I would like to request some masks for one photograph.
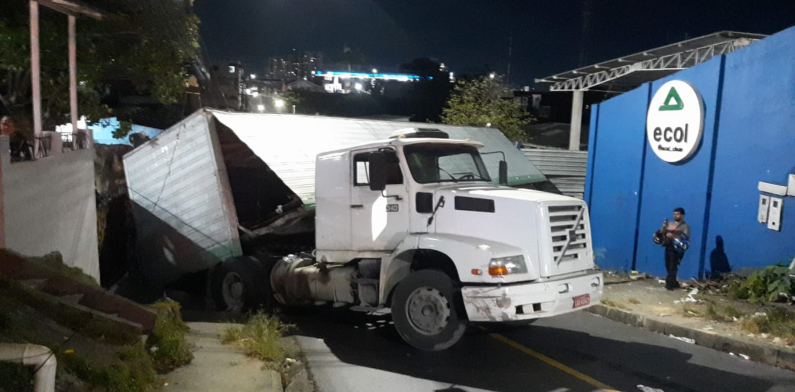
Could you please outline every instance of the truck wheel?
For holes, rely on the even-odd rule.
[[[258,260],[252,257],[243,256],[227,260],[222,263],[214,270],[212,283],[213,297],[219,309],[229,312],[239,313],[245,310],[255,309],[263,304],[268,305],[270,286],[268,277],[264,272],[262,266]]]
[[[431,351],[437,351],[446,349],[452,346],[463,336],[466,326],[460,314],[454,289],[451,279],[443,273],[435,270],[421,270],[412,273],[401,282],[395,290],[392,303],[392,316],[397,330],[401,337],[410,345],[419,349]]]

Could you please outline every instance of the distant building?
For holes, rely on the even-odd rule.
[[[229,60],[228,61],[214,62],[210,69],[210,79],[207,83],[208,85],[205,91],[206,97],[202,97],[205,105],[221,109],[244,110],[244,96],[246,85],[246,79],[245,69],[241,62]]]
[[[310,79],[314,74],[314,72],[323,68],[323,53],[315,51],[294,51],[288,55],[271,57],[269,58],[265,77],[272,79],[280,79],[290,81],[300,79]]]

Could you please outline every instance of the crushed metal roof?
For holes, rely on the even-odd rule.
[[[725,55],[767,37],[767,35],[727,31],[723,31],[675,43],[654,49],[644,51],[561,73],[540,79],[536,79],[536,83],[551,83],[550,91],[586,91],[595,89],[620,92],[632,89],[644,83],[658,79],[709,60],[716,56]]]

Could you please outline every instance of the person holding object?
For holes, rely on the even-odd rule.
[[[670,291],[680,287],[677,278],[678,267],[689,244],[689,239],[691,234],[689,225],[684,221],[685,211],[682,207],[678,207],[673,211],[674,222],[669,223],[668,219],[665,219],[661,228],[658,232],[657,237],[662,239],[661,243],[665,248],[665,264],[667,272],[666,285],[666,289]]]

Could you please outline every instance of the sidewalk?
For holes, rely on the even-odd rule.
[[[605,293],[601,304],[590,308],[590,312],[633,326],[643,328],[691,343],[712,348],[758,362],[795,371],[795,341],[790,337],[779,337],[764,333],[751,333],[757,319],[767,317],[765,310],[778,305],[754,305],[744,301],[733,301],[721,296],[702,293],[692,287],[667,292],[659,279],[644,279],[636,275],[637,280],[606,273]],[[779,309],[793,311],[791,306],[784,305]]]
[[[245,356],[243,352],[231,346],[221,344],[219,337],[227,324],[219,323],[192,322],[187,323],[191,329],[187,336],[190,343],[194,344],[194,358],[191,364],[176,370],[164,376],[166,385],[161,390],[168,392],[211,392],[224,391],[247,392],[283,392],[281,376],[277,371],[262,369],[263,365],[261,361]]]

